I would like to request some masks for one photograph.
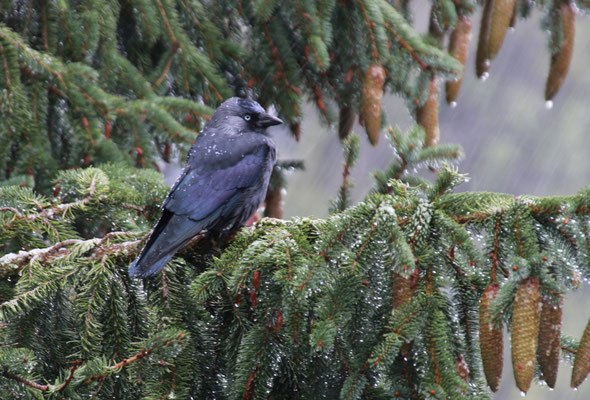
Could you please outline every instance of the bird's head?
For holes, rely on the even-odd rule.
[[[282,120],[267,113],[262,106],[253,100],[234,97],[225,101],[216,111],[211,119],[216,125],[231,126],[239,131],[254,131],[260,133],[265,133],[266,129],[271,126],[282,124]]]

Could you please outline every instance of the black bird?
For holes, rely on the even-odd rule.
[[[240,228],[257,209],[264,199],[273,167],[276,161],[276,150],[273,142],[266,134],[266,128],[283,123],[280,119],[269,115],[256,101],[233,97],[221,104],[196,140],[189,153],[185,167],[162,204],[162,215],[137,259],[129,267],[130,277],[145,278],[157,274],[182,246],[204,230],[207,236],[223,237]]]

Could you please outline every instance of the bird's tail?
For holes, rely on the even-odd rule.
[[[198,224],[184,217],[179,217],[167,210],[165,210],[137,259],[130,264],[128,272],[132,278],[147,278],[155,275],[160,272],[177,251],[181,248],[194,236],[200,232]]]
[[[174,255],[168,255],[161,258],[152,264],[148,265],[145,261],[138,257],[137,259],[130,264],[129,269],[129,275],[133,278],[141,279],[150,277],[156,275],[159,271],[163,269],[164,267],[172,257]]]

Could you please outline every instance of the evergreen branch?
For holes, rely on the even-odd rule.
[[[15,380],[28,386],[35,389],[39,390],[43,392],[49,390],[49,385],[40,384],[20,376],[13,373],[5,368],[4,367],[2,374],[5,377],[10,379]]]
[[[163,81],[167,75],[171,67],[174,56],[177,52],[179,48],[179,46],[178,42],[174,42],[173,47],[171,51],[167,62],[162,72],[158,78],[152,86],[155,89],[160,86],[160,85]]]
[[[64,390],[71,382],[73,380],[75,371],[78,369],[79,365],[79,360],[75,360],[74,363],[70,369],[69,375],[68,376],[62,385],[61,385],[57,388],[57,392],[60,392]]]
[[[26,67],[21,65],[19,68],[20,72],[27,77],[32,78],[39,81],[44,79],[30,69]],[[59,97],[65,99],[69,98],[68,97],[63,91],[56,86],[51,84],[52,83],[46,82],[48,90],[55,94]]]
[[[273,59],[275,64],[279,70],[279,76],[283,79],[285,87],[290,90],[297,95],[301,94],[300,93],[299,89],[295,86],[289,83],[287,76],[286,69],[283,64],[280,58],[280,53],[278,48],[274,42],[267,23],[262,21],[262,25],[267,42],[269,47],[271,51],[271,55]]]
[[[377,60],[379,60],[380,56],[372,28],[376,23],[370,19],[367,11],[366,6],[363,0],[358,0],[358,3],[363,15],[365,23],[372,49],[372,57]]]
[[[313,16],[305,10],[301,2],[297,1],[295,4],[304,21],[303,25],[308,44],[306,44],[305,49],[306,58],[310,61],[309,52],[308,48],[311,47],[315,57],[314,58],[316,64],[322,72],[327,68],[329,61],[329,56],[327,56],[327,52],[326,45],[323,39],[313,40],[318,36],[317,16]],[[328,60],[325,62],[321,59]],[[321,46],[321,50],[317,48]]]
[[[452,215],[452,218],[456,220],[457,222],[461,224],[465,224],[475,222],[482,222],[490,218],[491,214],[490,213],[480,212],[475,212],[477,213],[462,214],[464,215],[458,214],[460,215]]]
[[[522,238],[521,239],[522,234],[519,223],[520,221],[520,215],[517,215],[516,217],[514,226],[515,230],[516,238],[516,242],[518,249],[518,253],[521,257],[525,258],[526,257],[524,249],[524,244]]]
[[[209,58],[214,59],[213,50],[213,44],[209,36],[205,34],[205,30],[197,17],[197,12],[204,11],[201,7],[198,7],[198,11],[195,10],[191,4],[189,4],[187,0],[182,0],[182,2],[184,9],[188,14],[192,20],[194,24],[203,34],[205,36],[206,46],[209,53]],[[221,32],[217,32],[218,35],[221,36]]]
[[[388,324],[387,328],[390,332],[381,336],[370,357],[369,361],[371,366],[379,366],[382,361],[391,359],[391,354],[395,355],[402,344],[410,342],[413,338],[422,322],[417,317],[425,311],[423,307],[425,298],[421,297],[415,296],[406,303],[398,310],[394,312]]]
[[[117,371],[137,361],[147,357],[152,354],[153,351],[159,348],[164,347],[170,344],[178,343],[182,344],[185,333],[181,333],[174,338],[170,339],[166,339],[162,342],[156,344],[149,348],[144,348],[138,353],[131,357],[125,359],[115,364],[109,366],[104,370],[98,374],[92,375],[83,381],[84,384],[88,384],[94,381],[102,380],[108,375]]]
[[[21,36],[26,37],[27,32],[31,19],[33,8],[33,0],[30,0],[28,6],[26,14],[25,21],[23,25],[23,28],[21,32]]]
[[[162,0],[157,0],[157,2],[158,8],[167,31],[173,44],[177,44],[178,40],[174,34],[169,21],[165,10],[161,1]]]
[[[46,292],[51,290],[54,286],[57,283],[65,280],[78,271],[82,266],[78,264],[78,266],[71,268],[71,270],[64,274],[56,277],[52,279],[42,282],[32,289],[22,293],[14,297],[10,300],[0,304],[0,313],[3,313],[5,309],[13,309],[18,306],[21,302],[25,303],[31,299],[37,299],[41,296]]]
[[[577,354],[577,349],[568,347],[564,345],[561,345],[560,348],[561,350],[570,354],[575,355]]]
[[[0,258],[0,280],[16,274],[24,267],[35,261],[44,262],[51,259],[56,256],[61,257],[68,257],[73,250],[71,246],[76,245],[83,247],[90,245],[94,246],[93,250],[87,254],[88,258],[93,260],[100,259],[105,255],[115,255],[123,253],[138,251],[137,246],[143,239],[118,243],[103,247],[103,244],[111,238],[136,235],[140,232],[112,232],[101,238],[95,238],[87,240],[75,239],[68,239],[57,243],[45,249],[36,249],[26,252],[21,250],[18,254],[10,253]]]
[[[46,52],[49,52],[48,30],[47,11],[47,4],[43,4],[42,9],[42,30],[43,42],[44,48]]]
[[[5,211],[9,211],[15,213],[15,219],[25,219],[30,221],[34,221],[40,218],[47,221],[51,219],[56,215],[64,215],[72,209],[81,207],[89,203],[93,199],[96,188],[96,184],[95,177],[93,177],[88,188],[88,193],[84,198],[70,203],[60,204],[54,207],[44,209],[39,203],[38,207],[42,209],[42,211],[24,215],[14,208],[12,207],[4,207],[0,208],[0,212]],[[11,225],[9,224],[4,226],[5,229]]]
[[[498,265],[498,253],[499,249],[500,231],[500,222],[501,218],[499,213],[497,213],[496,218],[494,232],[493,250],[490,256],[492,259],[491,279],[492,283],[496,281],[496,272]],[[504,271],[506,276],[507,271]]]
[[[59,4],[58,9],[59,7],[59,14],[62,20],[62,24],[61,25],[63,28],[65,33],[66,39],[69,45],[70,49],[75,49],[74,45],[70,31],[70,28],[65,13],[66,11],[65,4],[61,4],[57,3]]]
[[[163,347],[177,343],[182,344],[185,334],[180,332],[177,336],[171,339],[167,338],[160,343],[156,343],[152,346],[148,348],[144,348],[138,353],[115,364],[109,366],[98,374],[94,374],[85,379],[82,384],[86,385],[96,381],[102,381],[108,375],[126,367],[136,361],[141,360],[149,356],[156,350]],[[7,378],[15,380],[24,384],[30,387],[44,392],[49,390],[50,386],[37,383],[23,377],[19,376],[4,368],[2,375]],[[76,370],[79,368],[79,362],[77,359],[71,368],[68,376],[64,382],[54,390],[60,392],[67,388],[74,378]],[[157,340],[161,338],[156,338]]]
[[[386,23],[385,26],[392,34],[400,46],[413,58],[423,71],[428,71],[431,67],[424,62],[418,54],[397,32],[390,23]]]
[[[371,230],[365,239],[359,250],[356,254],[355,258],[351,266],[350,267],[351,270],[354,270],[360,258],[364,252],[371,240],[374,235],[377,231],[378,227],[376,223],[376,218],[374,218],[371,222],[372,227]]]
[[[2,37],[6,40],[10,42],[13,46],[19,49],[30,57],[44,69],[56,78],[63,88],[68,88],[64,80],[61,72],[51,67],[48,63],[44,61],[40,53],[25,45],[12,34],[8,28],[0,27],[0,37]],[[54,59],[49,58],[50,62]]]
[[[21,218],[26,218],[16,208],[10,207],[0,207],[0,212],[3,212],[8,211],[14,213],[16,217]]]
[[[6,277],[15,275],[25,266],[34,260],[43,261],[50,258],[60,251],[63,248],[75,244],[80,243],[81,239],[68,239],[61,242],[57,243],[50,247],[45,249],[37,249],[26,252],[21,250],[18,254],[11,253],[0,258],[0,279],[5,279]]]
[[[5,85],[8,90],[12,89],[11,88],[11,84],[10,71],[4,47],[0,41],[0,53],[2,56],[2,63],[3,69],[5,73]]]
[[[347,225],[336,234],[333,240],[326,245],[318,254],[321,258],[322,257],[327,261],[329,260],[328,253],[342,238],[348,231],[354,227],[354,222]],[[314,265],[307,275],[303,282],[299,285],[298,290],[302,291],[310,280],[315,270],[320,267],[319,263]],[[375,203],[377,204],[373,204],[372,213],[374,214],[380,206],[379,202]]]
[[[404,19],[391,4],[384,0],[378,0],[382,12],[386,18],[385,25],[386,29],[391,33],[393,37],[403,50],[405,50],[420,67],[422,71],[438,71],[448,73],[456,74],[461,70],[462,66],[454,58],[433,46],[425,45],[414,30],[410,27]],[[444,65],[448,64],[454,66],[450,68],[439,65],[434,65],[424,60],[420,53],[424,53],[439,58],[444,59]],[[419,44],[420,49],[416,49],[416,44]]]
[[[123,208],[137,211],[141,213],[145,212],[147,206],[139,206],[132,204],[125,203],[122,203],[117,205],[117,206]]]

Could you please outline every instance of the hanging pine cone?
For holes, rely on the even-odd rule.
[[[488,43],[488,56],[489,60],[493,60],[500,49],[511,20],[516,0],[493,0],[493,6],[490,24],[490,27]]]
[[[581,384],[585,379],[590,372],[590,320],[586,327],[582,337],[575,357],[571,381],[571,387],[575,388]]]
[[[513,8],[511,17],[509,25],[509,27],[514,29],[516,25],[518,19],[520,4],[520,0],[516,0],[514,3],[514,7]]]
[[[361,111],[369,141],[374,146],[378,143],[381,126],[381,117],[382,107],[381,102],[383,94],[383,88],[385,80],[385,70],[379,63],[370,65],[365,74],[361,97]]]
[[[537,359],[543,379],[550,388],[554,388],[556,381],[558,369],[561,341],[561,323],[563,299],[558,295],[557,301],[547,297],[542,298],[542,305],[538,340]]]
[[[534,372],[536,351],[538,342],[540,318],[540,285],[538,279],[534,277],[530,277],[522,281],[516,292],[513,309],[511,328],[512,356],[512,361],[515,379],[517,385],[521,391],[526,393],[530,387]]]
[[[457,21],[457,24],[450,36],[449,47],[449,54],[458,60],[462,65],[464,67],[467,57],[469,44],[471,37],[471,17],[464,15],[460,15]],[[456,80],[446,82],[445,86],[446,98],[447,103],[450,104],[456,100],[462,81],[464,74],[464,68],[460,75]]]
[[[265,199],[265,204],[264,217],[272,218],[281,219],[283,214],[283,200],[281,191],[282,189],[278,187],[268,188]]]
[[[483,10],[480,27],[476,57],[476,73],[479,78],[481,78],[485,76],[489,70],[490,63],[489,56],[489,40],[491,17],[494,0],[486,0]]]
[[[423,127],[426,135],[424,147],[429,147],[437,145],[440,139],[440,132],[438,120],[438,94],[436,80],[434,77],[430,81],[428,98],[424,104],[416,110],[416,122]]]
[[[560,12],[562,35],[561,45],[557,53],[553,54],[551,58],[550,69],[546,84],[545,93],[545,100],[551,100],[557,94],[567,74],[572,56],[574,44],[575,32],[575,7],[571,4],[565,3],[560,6]]]
[[[338,130],[340,140],[346,139],[352,130],[355,118],[355,113],[353,108],[349,105],[345,105],[340,108]]]
[[[494,282],[486,287],[480,299],[480,313],[479,336],[481,353],[484,371],[487,383],[494,393],[498,390],[502,373],[503,361],[503,339],[502,328],[494,324],[488,311],[491,303],[497,295],[499,287],[498,282]]]

